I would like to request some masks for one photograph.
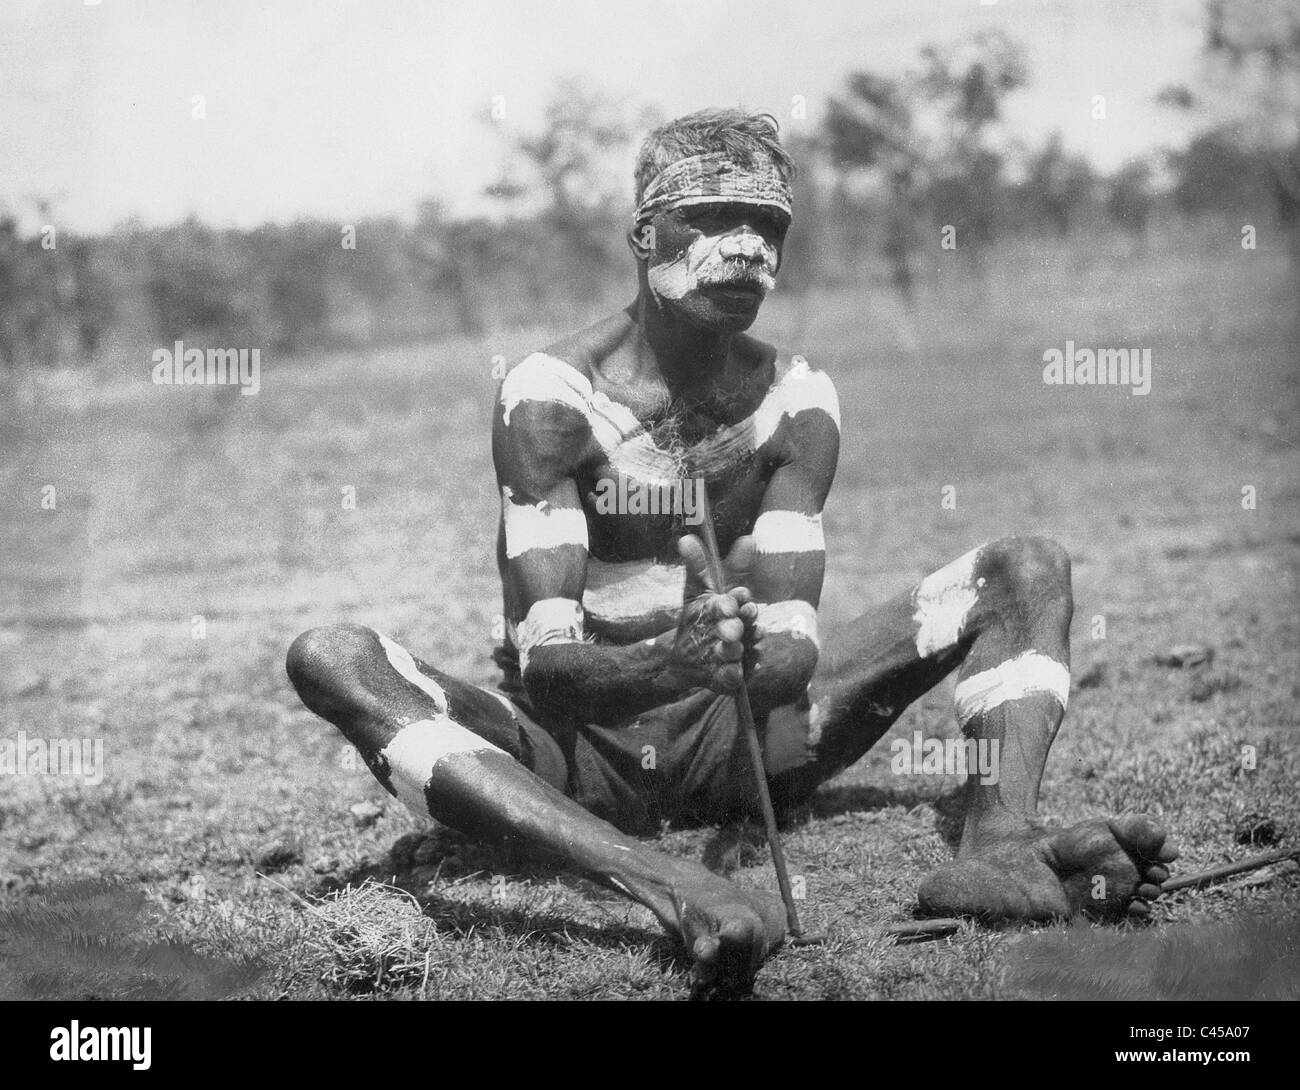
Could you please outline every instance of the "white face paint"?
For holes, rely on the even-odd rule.
[[[698,237],[673,261],[650,267],[647,274],[650,288],[658,299],[679,300],[707,285],[726,283],[724,268],[729,261],[743,260],[748,262],[761,261],[753,270],[754,280],[764,294],[771,291],[775,284],[777,257],[775,249],[752,230],[741,227],[722,235]]]

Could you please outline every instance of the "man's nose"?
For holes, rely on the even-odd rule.
[[[742,259],[750,261],[769,261],[769,249],[761,236],[751,230],[741,228],[724,237],[719,247],[719,256],[731,259]]]

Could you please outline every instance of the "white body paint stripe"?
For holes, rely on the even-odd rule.
[[[785,415],[792,416],[799,412],[812,409],[820,409],[829,415],[839,431],[842,424],[837,394],[830,378],[825,372],[812,370],[806,363],[792,367],[783,384],[785,389],[784,406]]]
[[[810,705],[809,718],[809,727],[807,741],[809,746],[817,746],[820,742],[826,718],[826,714],[818,703],[814,702]]]
[[[656,485],[664,485],[681,479],[686,475],[683,460],[672,453],[657,446],[649,434],[641,432],[604,448],[614,470],[636,480]]]
[[[711,461],[734,460],[737,455],[751,453],[759,449],[772,438],[784,418],[809,409],[820,409],[828,414],[838,430],[840,426],[840,410],[834,386],[826,372],[814,371],[801,356],[799,362],[779,364],[777,377],[768,395],[752,414],[736,424],[719,429],[693,456],[692,461],[697,468],[704,469]]]
[[[923,579],[914,593],[915,610],[913,619],[917,625],[916,645],[919,656],[928,657],[956,645],[964,628],[968,613],[978,599],[978,588],[984,584],[984,579],[974,580],[974,566],[981,549],[977,548]]]
[[[383,634],[376,632],[377,637],[391,665],[404,678],[419,688],[432,698],[439,711],[445,713],[448,709],[448,701],[444,690],[432,679],[420,672],[411,654],[403,647]]]
[[[583,638],[584,619],[582,607],[576,600],[558,597],[536,601],[530,608],[525,618],[511,635],[518,650],[521,673],[527,670],[529,654],[535,648],[549,644],[582,642]]]
[[[1070,675],[1067,667],[1046,655],[1031,650],[988,670],[966,677],[955,688],[954,699],[958,721],[963,726],[975,716],[1007,702],[1037,693],[1049,693],[1055,697],[1063,709],[1067,708],[1070,686]]]
[[[593,391],[589,396],[588,417],[596,441],[606,453],[613,451],[628,438],[644,431],[643,425],[626,405],[615,402],[602,392]]]
[[[795,599],[759,605],[757,625],[768,633],[786,633],[811,639],[814,645],[820,649],[816,609],[809,603],[802,600]]]
[[[401,728],[381,753],[390,770],[390,781],[398,798],[415,814],[421,817],[430,817],[425,791],[435,766],[453,755],[503,751],[460,725],[444,714],[435,718],[416,722]]]
[[[643,480],[669,480],[680,476],[679,459],[658,447],[629,408],[596,391],[586,377],[569,363],[543,353],[533,353],[506,376],[501,393],[504,421],[508,427],[512,412],[523,402],[562,404],[574,409],[584,416],[596,441],[618,471]]]
[[[759,409],[734,425],[724,426],[695,445],[690,452],[689,466],[692,473],[702,476],[713,476],[724,472],[752,455],[775,430],[775,426],[767,427],[763,438],[759,438],[759,420],[762,415],[773,417],[779,422],[780,414],[776,409],[766,410],[760,405]]]
[[[594,389],[589,379],[571,364],[543,353],[533,353],[507,374],[500,391],[505,423],[509,425],[513,410],[525,402],[545,402],[566,405],[583,414],[592,430],[593,437],[618,471],[642,480],[670,480],[687,472],[695,474],[718,473],[761,448],[774,435],[783,418],[808,409],[822,409],[840,428],[840,412],[835,387],[826,373],[813,370],[801,356],[797,361],[778,362],[776,378],[767,396],[754,412],[735,424],[723,427],[694,446],[685,459],[656,445],[632,410]]]
[[[502,705],[509,713],[513,719],[516,718],[517,709],[507,696],[499,691],[488,688],[484,686],[479,686],[480,690],[499,701]]]
[[[581,509],[552,506],[544,501],[536,504],[519,504],[514,502],[512,489],[505,485],[502,489],[504,523],[507,557],[513,559],[532,549],[547,549],[569,544],[588,548],[588,532],[585,514]]]
[[[825,545],[822,516],[786,511],[774,510],[763,512],[754,523],[753,534],[757,551],[768,554],[818,552],[824,551]]]
[[[512,412],[523,402],[546,402],[566,405],[587,416],[592,392],[591,384],[582,373],[563,360],[541,353],[533,353],[508,373],[503,382],[500,397],[503,407],[504,423],[509,425]]]
[[[649,560],[609,563],[590,558],[588,563],[583,605],[594,620],[610,622],[626,622],[667,612],[675,614],[681,610],[686,578],[685,566],[680,564],[665,565]]]

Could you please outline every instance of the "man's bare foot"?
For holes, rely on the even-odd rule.
[[[785,912],[780,897],[765,891],[742,888],[702,868],[674,884],[675,928],[693,958],[692,982],[695,999],[746,994],[752,990],[754,978],[765,959],[782,944],[786,934]]]
[[[1092,820],[1059,830],[1031,826],[961,851],[956,859],[931,873],[920,886],[919,899],[923,910],[932,915],[974,915],[988,922],[1050,920],[1082,913],[1102,919],[1145,916],[1169,873],[1166,865],[1178,857],[1178,851],[1166,843],[1166,830],[1144,815],[1128,815],[1108,820]]]

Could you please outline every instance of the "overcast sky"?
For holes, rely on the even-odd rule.
[[[1162,86],[1194,79],[1201,40],[1201,0],[701,0],[99,0],[0,0],[0,205],[32,221],[31,195],[53,196],[57,221],[76,230],[98,230],[134,214],[153,224],[195,214],[215,223],[242,226],[312,214],[345,223],[381,212],[409,215],[423,198],[436,197],[458,212],[482,209],[481,190],[500,175],[502,134],[486,121],[494,96],[504,96],[507,127],[533,128],[555,83],[566,75],[670,115],[713,104],[738,104],[775,113],[788,130],[817,122],[822,101],[859,67],[893,74],[913,64],[921,44],[951,42],[985,26],[998,26],[1028,47],[1033,84],[1010,104],[1009,118],[1027,142],[1060,128],[1068,145],[1108,171],[1136,153],[1185,140],[1185,129],[1151,101]],[[807,121],[790,118],[794,95],[807,98]],[[1107,96],[1107,120],[1092,119],[1092,99]],[[206,120],[191,119],[194,95],[205,96]]]

